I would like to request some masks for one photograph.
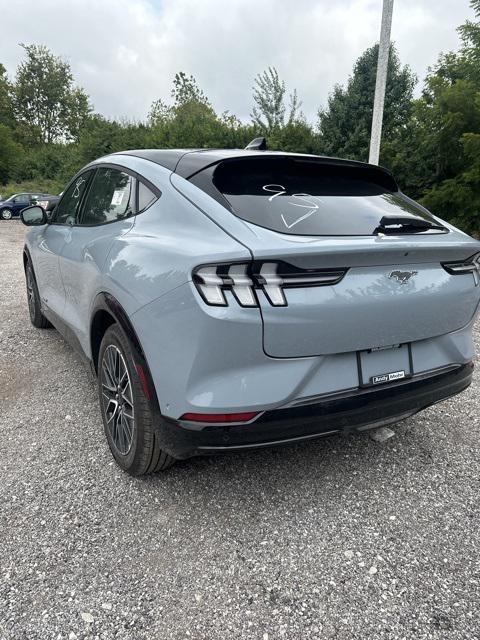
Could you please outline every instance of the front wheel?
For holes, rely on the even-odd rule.
[[[12,217],[12,213],[10,209],[6,208],[0,210],[0,218],[4,220],[10,220]]]
[[[141,475],[166,469],[174,463],[174,458],[161,450],[154,424],[154,416],[149,402],[145,397],[135,367],[132,350],[128,338],[118,324],[113,324],[107,329],[100,347],[98,363],[98,388],[100,405],[105,434],[112,453],[116,461],[121,468],[132,475]]]

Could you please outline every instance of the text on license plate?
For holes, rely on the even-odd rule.
[[[372,376],[370,380],[372,384],[381,384],[390,382],[398,380],[405,378],[405,370],[400,371],[392,372],[380,375]]]

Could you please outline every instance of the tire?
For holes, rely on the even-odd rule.
[[[34,327],[44,329],[51,327],[52,325],[42,313],[41,310],[40,298],[36,281],[32,265],[28,259],[25,270],[27,294],[27,300],[31,322]]]
[[[12,217],[12,213],[10,209],[6,208],[0,210],[0,218],[3,220],[10,220]]]
[[[165,470],[173,464],[175,459],[160,449],[158,436],[156,432],[154,415],[150,403],[145,396],[135,367],[132,349],[128,338],[118,324],[113,324],[107,329],[100,346],[98,361],[98,386],[99,400],[105,435],[114,459],[123,470],[132,475],[136,476]]]

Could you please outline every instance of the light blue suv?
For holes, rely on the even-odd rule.
[[[471,382],[474,353],[472,328],[480,297],[480,243],[436,217],[401,193],[389,171],[372,165],[323,157],[248,149],[243,150],[138,150],[109,155],[88,165],[73,178],[51,215],[36,205],[21,212],[24,223],[33,227],[26,236],[24,259],[31,321],[35,327],[55,326],[91,364],[96,375],[105,434],[116,461],[126,471],[137,475],[167,468],[176,459],[217,452],[236,451],[308,440],[344,430],[363,430],[400,420],[465,389]]]

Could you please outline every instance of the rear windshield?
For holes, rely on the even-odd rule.
[[[213,173],[213,184],[228,202],[235,215],[249,222],[282,233],[297,235],[371,235],[379,227],[382,216],[389,215],[420,217],[436,223],[421,207],[411,202],[400,193],[394,179],[388,174],[374,168],[328,164],[305,159],[280,157],[276,158],[249,158],[224,161],[217,166]]]

